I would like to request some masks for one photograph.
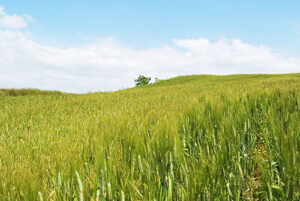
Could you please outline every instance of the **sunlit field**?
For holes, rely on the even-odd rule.
[[[81,95],[27,90],[0,91],[0,200],[7,200],[133,200],[154,200],[159,201],[188,200],[299,200],[300,196],[300,74],[288,74],[284,75],[240,75],[220,76],[200,75],[179,77],[168,80],[163,80],[151,85],[113,92],[95,93]]]

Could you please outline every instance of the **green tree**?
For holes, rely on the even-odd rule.
[[[151,79],[151,77],[147,77],[143,75],[139,75],[139,77],[135,80],[136,86],[141,86],[149,84],[149,83]]]

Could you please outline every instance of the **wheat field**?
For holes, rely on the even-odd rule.
[[[205,75],[183,76],[161,81],[147,86],[111,92],[90,93],[81,95],[33,90],[0,90],[0,200],[98,200],[150,200],[154,201],[191,200],[300,200],[300,194],[300,74],[283,74],[281,75],[241,75],[219,76]]]

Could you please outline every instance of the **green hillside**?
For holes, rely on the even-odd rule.
[[[300,200],[300,107],[300,74],[286,74],[284,75],[239,75],[221,76],[203,75],[183,76],[161,81],[147,86],[123,90],[115,92],[95,93],[82,95],[41,92],[25,96],[21,92],[14,96],[1,89],[0,94],[0,200],[154,200],[159,201],[188,200]]]
[[[58,95],[62,94],[61,92],[57,91],[49,91],[34,89],[0,89],[0,96],[29,96],[46,95]]]

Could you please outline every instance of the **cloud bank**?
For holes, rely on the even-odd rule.
[[[2,7],[0,7],[0,25],[5,28],[0,31],[0,88],[34,88],[56,90],[81,93],[86,92],[115,90],[134,86],[134,79],[140,74],[144,74],[151,77],[168,78],[179,75],[198,74],[224,74],[247,73],[291,73],[300,71],[300,60],[296,58],[287,58],[272,52],[272,50],[266,47],[248,44],[238,39],[233,39],[229,40],[223,39],[216,42],[212,42],[205,38],[191,39],[174,39],[171,44],[155,48],[140,50],[122,45],[112,38],[108,38],[100,39],[92,43],[75,47],[64,48],[42,45],[29,38],[24,32],[11,29],[19,29],[27,26],[27,22],[31,18],[12,15],[7,15]]]
[[[34,20],[33,19],[31,16],[27,15],[20,16],[18,15],[12,14],[14,15],[9,15],[5,12],[4,7],[1,7],[0,5],[0,26],[4,28],[11,29],[19,29],[26,28],[28,24],[27,22],[30,21]]]

